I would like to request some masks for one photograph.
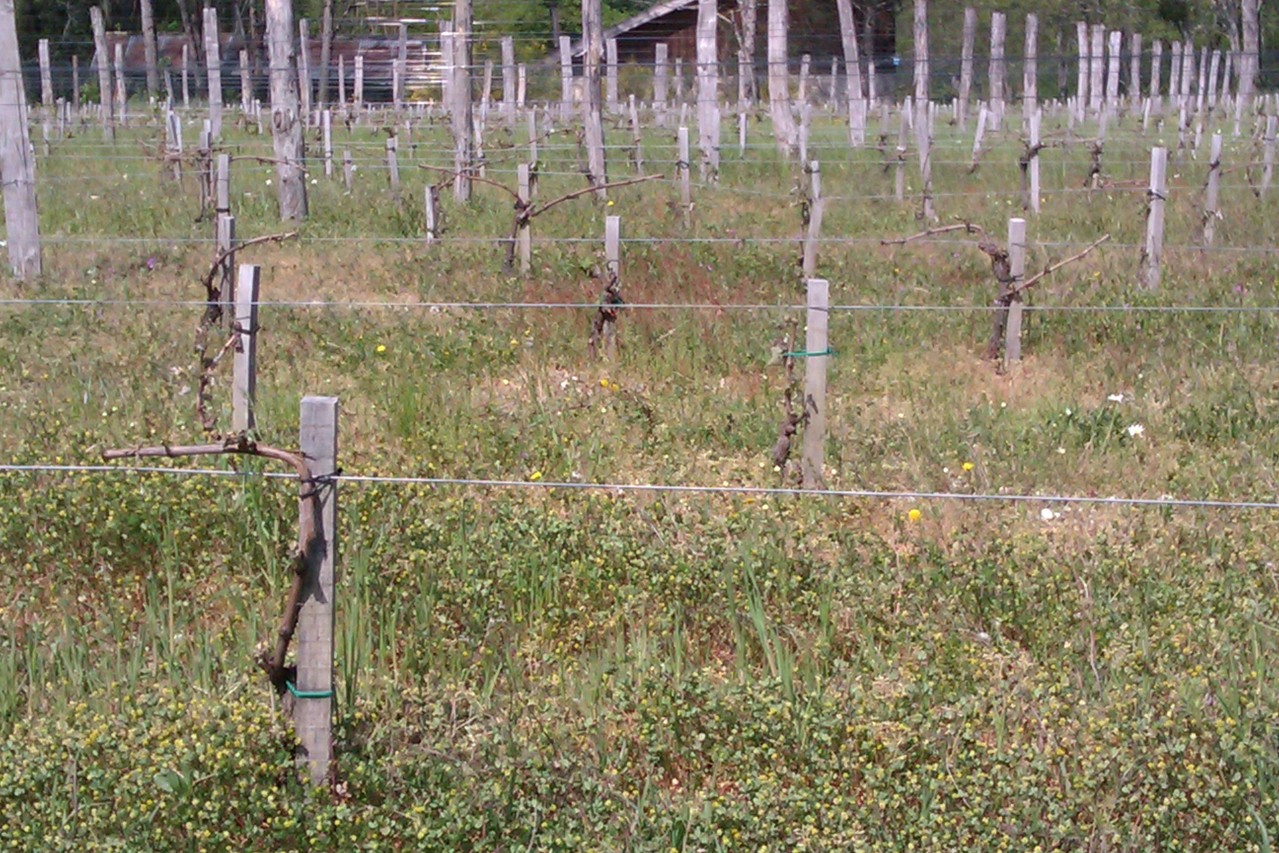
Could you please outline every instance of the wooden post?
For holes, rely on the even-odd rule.
[[[148,95],[153,98],[158,96],[160,86],[157,59],[157,49],[152,0],[140,0],[140,13],[144,47],[144,58],[146,69],[146,76]]]
[[[1263,144],[1263,164],[1260,189],[1263,196],[1267,193],[1273,178],[1275,166],[1277,124],[1279,118],[1271,114],[1266,120]]]
[[[700,161],[699,177],[703,181],[718,181],[720,150],[720,114],[718,102],[718,62],[716,33],[718,17],[717,0],[699,0],[696,29],[697,39],[697,107]]]
[[[99,100],[104,137],[108,140],[114,140],[114,125],[111,77],[107,43],[103,15],[100,7],[94,6],[89,8],[94,38],[97,70],[99,83]]]
[[[628,100],[629,123],[632,135],[632,161],[636,173],[639,177],[644,175],[642,144],[642,127],[639,119],[635,95],[630,93]]]
[[[472,189],[470,173],[474,160],[474,122],[471,73],[471,36],[473,21],[473,11],[472,0],[456,0],[453,11],[451,60],[453,65],[453,71],[450,90],[452,101],[450,105],[454,138],[454,167],[458,176],[453,183],[455,201],[462,203],[470,201]]]
[[[117,42],[114,46],[114,76],[115,98],[115,113],[120,126],[128,126],[127,105],[127,96],[126,79],[124,71],[124,42]]]
[[[1040,176],[1039,147],[1041,140],[1041,130],[1042,112],[1037,109],[1030,119],[1029,138],[1031,153],[1027,167],[1028,175],[1029,209],[1037,215],[1040,211],[1041,204],[1040,191]]]
[[[747,134],[749,117],[746,111],[744,110],[738,113],[738,121],[739,155],[744,158],[745,156],[747,144]]]
[[[1076,25],[1077,47],[1079,62],[1077,72],[1076,95],[1076,118],[1082,120],[1085,108],[1089,101],[1089,91],[1091,55],[1088,26],[1086,22],[1078,21]]]
[[[363,112],[364,102],[364,54],[357,54],[354,59],[354,75],[352,93],[352,102],[357,113]]]
[[[991,130],[997,131],[1001,129],[1004,111],[1006,14],[1001,12],[991,12],[991,49],[988,74],[989,85],[988,102],[988,121]]]
[[[1182,65],[1180,81],[1180,97],[1179,104],[1184,108],[1189,106],[1194,72],[1194,49],[1192,43],[1188,38],[1182,46]]]
[[[1118,30],[1109,32],[1109,42],[1106,97],[1107,109],[1114,113],[1118,112],[1120,99],[1119,90],[1120,66],[1122,43],[1122,32]]]
[[[182,45],[181,66],[181,84],[183,104],[184,109],[190,110],[190,45],[185,43]]]
[[[1256,89],[1260,66],[1260,24],[1259,15],[1261,0],[1241,0],[1241,12],[1240,19],[1242,34],[1242,49],[1239,59],[1239,78],[1237,82],[1237,116],[1241,109],[1249,112],[1253,109],[1252,102]],[[1235,135],[1240,135],[1237,129]]]
[[[343,155],[343,173],[345,189],[350,194],[353,190],[353,181],[355,168],[350,150],[344,150]]]
[[[974,137],[974,142],[972,152],[972,161],[971,169],[976,169],[978,165],[982,149],[982,141],[988,120],[989,112],[987,107],[984,104],[980,106],[977,125]]]
[[[222,258],[219,273],[219,285],[222,302],[222,318],[229,329],[234,315],[235,259],[231,253],[235,243],[235,217],[231,214],[230,197],[230,178],[231,160],[230,155],[224,153],[217,156],[215,182],[215,255]]]
[[[826,385],[829,354],[828,328],[829,314],[829,282],[823,279],[809,278],[807,282],[807,305],[804,407],[805,420],[802,442],[802,482],[805,489],[824,489],[824,445],[826,433]]]
[[[0,0],[0,172],[3,176],[3,191],[6,237],[10,268],[17,280],[26,280],[42,275],[42,257],[35,180],[35,166],[26,115],[26,104],[18,42],[14,0]]]
[[[279,214],[282,220],[299,221],[306,218],[308,211],[303,130],[298,101],[298,82],[294,66],[292,0],[266,0],[266,32],[269,54],[269,74],[272,117],[271,121]]]
[[[677,55],[673,62],[673,90],[674,102],[680,106],[681,114],[679,123],[684,125],[687,105],[684,99],[684,87],[683,58]]]
[[[239,267],[236,291],[234,324],[233,331],[238,337],[234,352],[232,392],[232,432],[237,433],[247,433],[256,430],[255,408],[256,394],[256,346],[258,327],[258,305],[260,282],[260,266],[244,264]]]
[[[512,36],[504,36],[501,40],[502,86],[502,109],[503,117],[508,125],[513,127],[516,119],[516,89],[517,85],[514,46],[514,40]]]
[[[40,39],[38,45],[38,56],[40,68],[42,100],[43,106],[48,109],[54,106],[54,91],[52,81],[49,39]]]
[[[795,150],[797,141],[797,130],[792,113],[789,86],[789,57],[787,45],[788,33],[788,0],[768,0],[767,54],[768,68],[768,86],[773,132],[782,159],[789,159]]]
[[[211,6],[205,6],[203,10],[203,30],[207,68],[207,83],[211,139],[215,142],[221,138],[223,102],[222,95],[220,41],[218,26],[217,9]]]
[[[345,67],[345,56],[339,53],[337,61],[338,106],[340,111],[345,113],[347,106],[347,97]]]
[[[311,122],[312,94],[312,78],[310,64],[310,45],[308,19],[302,17],[298,22],[298,31],[299,37],[297,59],[297,75],[300,98],[299,110],[301,123],[304,128],[310,126]]]
[[[1105,29],[1103,24],[1094,24],[1091,31],[1089,101],[1089,111],[1094,115],[1099,115],[1104,104],[1104,70],[1105,48]]]
[[[1170,52],[1171,56],[1168,92],[1170,103],[1175,106],[1179,103],[1181,74],[1183,66],[1182,55],[1182,43],[1173,40],[1170,45]]]
[[[1129,87],[1128,91],[1130,110],[1136,110],[1142,101],[1141,88],[1141,69],[1142,37],[1141,33],[1133,32],[1130,39],[1129,76]]]
[[[326,108],[330,107],[330,94],[329,87],[331,71],[331,61],[333,34],[332,9],[332,0],[325,0],[323,4],[321,32],[320,62],[318,88],[318,101],[319,105]]]
[[[1018,287],[1024,279],[1025,273],[1026,243],[1026,221],[1021,218],[1010,218],[1008,225],[1008,255],[1011,281],[1008,285],[1009,289]],[[1006,369],[1021,361],[1021,332],[1023,316],[1023,299],[1019,292],[1010,297],[1005,328],[1004,352]]]
[[[561,36],[559,42],[559,54],[561,78],[561,91],[560,114],[561,120],[566,122],[570,121],[572,114],[572,99],[573,78],[571,44],[570,36]]]
[[[397,27],[397,50],[395,62],[395,87],[393,93],[394,108],[398,111],[403,109],[405,98],[405,83],[407,71],[408,48],[407,41],[407,24],[400,22]]]
[[[928,0],[914,0],[913,21],[914,53],[914,94],[916,105],[922,104],[926,106],[929,96],[929,64],[927,12]]]
[[[526,84],[527,76],[525,64],[521,63],[517,67],[516,110],[520,110],[525,107],[527,86]]]
[[[302,483],[299,510],[302,515],[316,512],[311,493],[318,491],[318,518],[314,517],[316,541],[305,556],[306,568],[296,629],[297,669],[292,715],[300,744],[299,759],[307,765],[312,783],[319,785],[327,782],[332,755],[332,732],[335,569],[338,549],[337,530],[337,483],[329,478],[337,473],[338,431],[338,398],[307,396],[301,402],[299,446],[311,475],[311,482]]]
[[[620,215],[607,215],[605,225],[605,271],[604,280],[607,286],[620,288]],[[617,331],[615,322],[605,322],[603,330],[604,340],[604,351],[610,357],[615,357],[617,353]]]
[[[908,148],[908,138],[909,124],[908,120],[909,110],[904,103],[899,111],[898,143],[896,149],[895,178],[895,199],[899,204],[905,200],[905,172],[906,156]],[[986,112],[984,106],[979,121],[979,130],[984,127],[986,119]]]
[[[1203,212],[1202,241],[1205,246],[1210,246],[1214,242],[1216,222],[1221,216],[1219,200],[1222,145],[1222,136],[1219,132],[1214,134],[1211,141],[1209,169],[1205,195],[1205,204]]]
[[[691,197],[689,138],[688,128],[682,126],[677,129],[677,168],[680,180],[681,203],[684,213],[685,224],[689,221],[692,206]]]
[[[752,2],[739,5],[738,51],[737,58],[738,84],[738,108],[744,112],[758,96],[755,75],[755,64],[758,5]],[[841,7],[841,22],[844,14]]]
[[[531,227],[528,220],[523,220],[518,224],[516,234],[518,261],[521,275],[528,275],[531,270]],[[527,208],[531,203],[530,170],[529,164],[520,162],[517,166],[518,184],[518,199],[517,206],[521,209]]]
[[[1154,40],[1151,49],[1149,95],[1152,104],[1152,108],[1157,114],[1162,113],[1162,103],[1161,80],[1163,44],[1162,40]]]
[[[1029,126],[1038,109],[1037,62],[1037,28],[1038,22],[1037,15],[1031,13],[1026,16],[1023,73],[1023,121],[1025,125]]]
[[[180,182],[182,177],[182,161],[183,143],[181,122],[177,114],[172,107],[170,101],[170,105],[166,110],[166,146],[172,161],[172,173],[174,180]]]
[[[605,98],[608,111],[612,114],[616,114],[619,110],[618,89],[618,47],[616,38],[605,39]]]
[[[964,8],[961,49],[961,62],[958,95],[958,104],[959,112],[958,123],[961,128],[966,127],[966,123],[971,96],[974,72],[974,53],[977,19],[977,13],[974,7],[969,6]]]
[[[438,223],[439,219],[438,208],[439,202],[438,189],[435,185],[428,183],[424,189],[424,210],[425,242],[429,245],[437,241],[439,228]]]
[[[1164,216],[1164,206],[1167,194],[1166,170],[1167,166],[1167,147],[1154,147],[1151,152],[1150,184],[1148,191],[1148,208],[1145,241],[1142,253],[1142,277],[1144,285],[1149,289],[1155,289],[1160,285]]]
[[[389,135],[385,144],[388,172],[389,189],[392,195],[398,199],[400,192],[400,178],[398,166],[398,143],[396,135]]]
[[[331,109],[325,108],[321,114],[322,139],[324,159],[324,169],[326,178],[331,178],[333,173],[332,121]]]
[[[802,274],[805,279],[810,279],[815,275],[825,200],[819,197],[811,200],[808,224],[803,246],[802,259]]]
[[[1211,54],[1207,84],[1207,106],[1210,111],[1215,108],[1218,97],[1218,77],[1221,66],[1221,50],[1213,50]]]
[[[583,110],[584,132],[588,163],[588,181],[598,188],[607,182],[604,142],[602,93],[601,88],[601,66],[604,54],[601,0],[582,0],[583,58],[583,81],[585,89],[582,106]],[[605,190],[597,188],[596,197],[602,199],[607,194]]]
[[[668,87],[668,45],[664,42],[660,42],[654,47],[655,55],[654,76],[653,80],[654,92],[654,109],[657,115],[657,122],[659,126],[665,126],[665,116],[667,107]]]
[[[849,117],[850,141],[853,146],[862,146],[865,142],[867,115],[867,105],[862,89],[861,66],[858,47],[858,29],[850,0],[836,0],[840,23],[841,37],[846,76],[846,93]],[[836,96],[832,84],[832,99]]]
[[[253,103],[253,87],[251,81],[248,50],[243,48],[239,51],[238,62],[240,81],[241,111],[243,115],[247,116],[251,115]]]

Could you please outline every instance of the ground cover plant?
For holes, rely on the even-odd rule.
[[[340,485],[336,776],[330,789],[311,790],[293,768],[293,737],[252,657],[277,622],[296,533],[296,487],[286,479],[9,470],[0,475],[0,845],[6,849],[887,849],[1268,850],[1276,833],[1279,583],[1274,509],[525,488],[353,481]],[[787,379],[771,348],[803,299],[798,266],[804,172],[778,159],[765,122],[752,120],[746,154],[726,144],[718,183],[696,182],[691,217],[679,206],[673,127],[644,131],[644,166],[664,179],[562,204],[535,221],[532,275],[504,270],[512,199],[480,183],[465,209],[443,194],[444,232],[427,247],[420,198],[451,159],[446,126],[425,120],[400,137],[401,194],[389,194],[377,119],[338,131],[359,165],[352,191],[310,162],[311,213],[295,241],[246,249],[238,260],[263,265],[257,436],[272,446],[295,446],[299,396],[331,392],[342,399],[341,464],[346,474],[545,482],[770,487],[790,484],[771,460]],[[832,288],[826,484],[830,489],[1272,502],[1275,491],[1276,321],[1275,194],[1256,195],[1243,174],[1254,143],[1227,135],[1222,218],[1212,250],[1197,249],[1207,148],[1177,152],[1175,126],[1141,130],[1137,115],[1109,122],[1103,187],[1085,191],[1093,157],[1059,117],[1044,122],[1067,145],[1043,151],[1044,212],[1029,221],[1031,271],[1110,233],[1113,240],[1031,292],[1022,363],[1007,372],[983,358],[995,289],[986,258],[961,236],[892,247],[878,241],[919,231],[914,164],[905,202],[893,199],[892,154],[846,146],[843,126],[819,116],[809,143],[827,197],[818,270]],[[211,251],[191,172],[179,187],[152,153],[158,121],[101,143],[92,127],[56,144],[39,168],[47,276],[36,284],[7,284],[0,312],[0,444],[6,465],[97,465],[102,448],[202,439],[193,348]],[[999,240],[1020,208],[1019,141],[1012,130],[990,136],[972,173],[970,132],[939,122],[933,166],[935,203],[944,221],[976,221]],[[248,125],[227,130],[238,235],[277,233],[267,141]],[[1162,286],[1152,293],[1137,284],[1150,145],[1162,138],[1174,149]],[[586,345],[602,283],[604,216],[623,216],[618,355],[594,357]],[[582,187],[577,139],[563,132],[539,143],[539,199]],[[510,186],[525,136],[490,129],[488,176]],[[610,130],[610,179],[625,180],[630,129]],[[225,430],[228,376],[219,372],[211,396]],[[474,303],[578,303],[581,308],[471,308]]]

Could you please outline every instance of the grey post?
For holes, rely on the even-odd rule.
[[[1150,182],[1146,233],[1142,256],[1142,277],[1144,285],[1149,289],[1156,289],[1160,284],[1164,218],[1164,206],[1167,193],[1166,171],[1167,167],[1167,149],[1163,147],[1154,147],[1151,152]]]
[[[328,778],[332,752],[333,663],[335,610],[334,605],[335,571],[338,548],[337,531],[337,485],[335,481],[319,479],[335,475],[337,468],[339,406],[337,397],[306,396],[301,401],[299,446],[311,475],[311,481],[301,485],[300,513],[318,512],[314,519],[316,536],[306,555],[306,575],[303,585],[296,631],[297,665],[295,689],[304,696],[292,700],[292,715],[300,745],[299,760],[307,765],[312,783],[321,784]],[[312,490],[317,490],[318,502],[311,501]]]
[[[529,221],[524,220],[518,223],[516,237],[520,274],[527,275],[531,270],[531,234]],[[527,207],[531,202],[530,173],[530,166],[526,163],[517,164],[519,202],[521,207]]]
[[[232,331],[238,336],[234,353],[232,393],[232,432],[245,433],[256,429],[255,411],[256,391],[256,345],[258,328],[258,306],[260,283],[260,266],[244,264],[239,267],[235,304],[235,323]]]
[[[203,8],[204,35],[207,67],[207,80],[209,107],[209,116],[211,127],[211,138],[214,142],[221,137],[223,104],[222,97],[220,43],[218,27],[217,10],[209,5]]]
[[[1026,220],[1021,218],[1010,218],[1008,225],[1008,253],[1011,281],[1008,287],[1015,288],[1020,286],[1025,276],[1026,248]],[[1005,326],[1005,369],[1021,360],[1021,334],[1024,304],[1021,293],[1014,293],[1009,301],[1007,320]]]
[[[1212,245],[1215,235],[1216,221],[1221,217],[1219,200],[1222,146],[1222,134],[1218,132],[1212,136],[1210,151],[1210,159],[1203,214],[1203,226],[1202,237],[1204,245]]]
[[[0,0],[0,172],[4,177],[3,193],[7,242],[10,266],[16,278],[22,280],[41,275],[42,257],[36,196],[35,167],[26,118],[26,105],[17,38],[14,0]]]
[[[805,489],[824,488],[824,448],[826,429],[826,391],[828,356],[829,284],[827,280],[811,278],[807,280],[806,364],[803,409],[806,419],[803,430],[802,451],[802,482]]]
[[[103,16],[100,7],[94,6],[89,8],[95,44],[96,62],[99,84],[99,100],[104,137],[108,140],[114,140],[113,108],[110,66],[110,60],[107,53],[107,43]]]

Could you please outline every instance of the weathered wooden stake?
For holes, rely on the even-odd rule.
[[[977,168],[982,149],[982,143],[985,130],[988,122],[989,112],[988,108],[983,103],[979,109],[978,120],[974,140],[970,170],[974,170]]]
[[[601,0],[582,0],[583,52],[583,72],[584,96],[582,101],[585,143],[587,149],[588,171],[588,181],[597,188],[595,196],[602,199],[606,196],[606,190],[598,188],[607,182],[601,84],[601,67],[604,53]]]
[[[805,489],[824,489],[824,447],[826,432],[826,390],[829,353],[828,327],[829,315],[829,284],[827,280],[812,278],[807,280],[807,305],[805,357],[804,424],[802,446],[802,482]]]
[[[655,58],[653,84],[654,99],[653,106],[657,116],[657,122],[659,126],[665,126],[668,94],[668,45],[664,42],[660,42],[654,47]]]
[[[299,114],[298,83],[292,37],[293,31],[292,0],[266,0],[266,33],[269,55],[269,82],[271,105],[271,121],[275,166],[278,211],[281,220],[300,221],[307,217],[308,211],[303,122]]]
[[[203,10],[203,30],[207,68],[206,73],[211,140],[215,142],[221,138],[223,105],[222,94],[220,45],[217,11],[213,6],[205,6]]]
[[[1078,62],[1076,89],[1076,111],[1074,115],[1076,119],[1082,122],[1085,108],[1089,102],[1089,90],[1091,59],[1088,24],[1083,21],[1077,21],[1076,27]]]
[[[789,58],[787,46],[788,14],[787,0],[768,0],[767,50],[769,98],[774,137],[780,153],[784,159],[790,159],[796,148],[798,134],[792,113],[789,85]]]
[[[348,194],[353,191],[353,181],[355,168],[350,150],[344,150],[343,155],[343,173],[345,188]]]
[[[454,139],[454,166],[457,176],[453,183],[454,197],[457,202],[464,203],[470,201],[472,190],[470,171],[474,162],[474,118],[471,73],[471,37],[473,22],[473,5],[471,0],[458,0],[454,3],[451,42],[451,59],[453,67],[450,90],[452,100],[450,106]]]
[[[507,125],[513,127],[516,120],[516,94],[517,82],[513,36],[504,36],[501,40],[502,88],[502,113]]]
[[[1090,66],[1089,101],[1090,112],[1095,116],[1100,114],[1105,103],[1104,97],[1105,27],[1101,24],[1094,24],[1091,31]]]
[[[54,106],[54,91],[52,81],[49,39],[40,39],[38,45],[38,58],[40,68],[42,103],[46,110]]]
[[[1154,113],[1162,114],[1162,100],[1161,81],[1163,44],[1162,40],[1155,40],[1151,48],[1150,71],[1150,78],[1148,91]]]
[[[1107,109],[1114,113],[1118,112],[1120,104],[1119,85],[1122,42],[1122,32],[1118,30],[1109,32],[1109,42],[1106,93]]]
[[[1031,13],[1026,16],[1025,25],[1024,59],[1023,72],[1023,121],[1025,125],[1029,126],[1038,109],[1037,62],[1038,15]]]
[[[300,97],[300,117],[303,128],[309,127],[311,122],[312,94],[312,82],[310,66],[308,19],[302,17],[298,22],[298,30],[299,36],[297,58],[297,78]]]
[[[977,13],[974,7],[969,6],[964,8],[961,49],[961,63],[958,96],[959,117],[958,122],[961,128],[966,127],[969,103],[971,96],[974,72],[974,63],[973,59],[976,33]]]
[[[364,54],[357,54],[354,59],[354,75],[352,93],[352,100],[355,109],[357,113],[363,112],[364,102]]]
[[[632,135],[632,161],[636,174],[641,177],[644,173],[642,143],[642,128],[639,118],[635,95],[631,93],[628,97],[628,104],[629,122]]]
[[[99,85],[99,102],[104,139],[114,140],[114,125],[111,77],[104,21],[100,7],[94,6],[89,8],[94,37]]]
[[[1032,212],[1039,213],[1041,205],[1040,190],[1040,164],[1039,159],[1042,113],[1038,108],[1030,119],[1029,145],[1031,154],[1028,165],[1029,207]]]
[[[686,225],[690,218],[692,205],[691,196],[691,187],[689,141],[688,128],[682,126],[677,129],[677,169],[680,179],[681,204]]]
[[[566,122],[571,121],[573,100],[573,78],[571,40],[569,36],[561,36],[559,43],[559,54],[561,78],[560,120]]]
[[[618,88],[618,47],[616,38],[605,39],[605,98],[607,108],[610,114],[615,114],[619,111]]]
[[[144,47],[144,59],[146,70],[147,90],[150,97],[158,97],[160,82],[157,61],[157,48],[152,0],[140,0],[140,13]]]
[[[525,219],[519,222],[516,232],[517,250],[519,261],[519,267],[521,275],[528,275],[531,270],[531,225],[529,220]],[[527,208],[531,203],[530,170],[529,164],[521,163],[517,165],[518,185],[518,199],[517,206],[522,210]]]
[[[253,87],[251,81],[248,50],[243,48],[239,51],[238,60],[239,74],[240,80],[241,112],[246,117],[251,114],[253,103]]]
[[[36,195],[35,166],[26,117],[26,104],[18,42],[14,0],[0,0],[0,173],[3,177],[3,191],[6,237],[10,267],[16,279],[25,280],[42,275],[42,256]]]
[[[1011,280],[1008,286],[1010,290],[1016,288],[1024,281],[1025,272],[1026,244],[1026,221],[1021,218],[1010,218],[1008,225],[1008,256]],[[1009,300],[1005,331],[1004,351],[1005,359],[1004,364],[1007,369],[1021,360],[1021,334],[1024,304],[1021,293],[1014,293]]]
[[[1222,136],[1219,132],[1214,134],[1211,141],[1209,169],[1205,195],[1205,204],[1203,212],[1202,239],[1204,246],[1212,245],[1215,235],[1216,222],[1221,216],[1219,200],[1222,146]]]
[[[809,212],[809,219],[803,246],[802,261],[802,274],[805,279],[810,279],[815,275],[823,215],[826,200],[819,197],[811,200]]]
[[[1001,128],[1004,111],[1006,14],[1001,12],[991,12],[991,49],[988,73],[989,86],[988,101],[988,121],[992,130],[997,131]]]
[[[1266,120],[1263,142],[1263,164],[1260,188],[1263,197],[1267,192],[1273,179],[1276,155],[1276,146],[1277,124],[1279,120],[1276,116],[1270,115]]]
[[[321,114],[322,139],[324,158],[324,169],[326,178],[331,178],[333,173],[332,121],[332,111],[326,107]]]
[[[183,105],[184,109],[189,110],[190,106],[190,45],[186,43],[182,44],[181,67],[181,85]]]
[[[429,245],[436,241],[438,237],[438,208],[439,200],[437,187],[428,182],[424,189],[424,208],[425,242]],[[520,164],[522,168],[528,168],[524,164]]]
[[[701,180],[714,182],[718,179],[720,155],[720,113],[718,101],[718,62],[716,33],[718,18],[717,0],[699,0],[696,29],[697,39],[697,108],[700,161],[699,175]]]
[[[605,240],[605,269],[604,280],[607,288],[611,289],[615,282],[620,282],[620,216],[610,214],[606,217]],[[611,358],[617,356],[617,331],[615,322],[606,322],[603,329],[604,339],[604,351]]]
[[[238,337],[234,351],[232,393],[232,432],[245,433],[256,429],[255,409],[256,395],[256,347],[258,328],[258,306],[261,270],[259,266],[246,264],[239,267],[236,291],[234,323],[233,331]]]
[[[1148,206],[1146,234],[1142,255],[1142,277],[1144,285],[1149,289],[1155,289],[1160,285],[1164,218],[1164,206],[1167,195],[1166,171],[1167,165],[1167,147],[1154,147],[1151,152],[1150,184],[1148,191]]]
[[[313,518],[315,533],[314,545],[305,556],[306,576],[303,585],[296,630],[297,670],[292,692],[292,715],[300,744],[298,759],[308,767],[311,782],[318,785],[329,780],[332,755],[332,733],[335,570],[338,550],[337,529],[337,469],[339,404],[336,397],[306,396],[301,403],[299,446],[311,475],[311,481],[302,484],[299,505],[300,514],[317,512],[312,493],[318,492],[318,518]]]
[[[1141,103],[1142,98],[1141,91],[1141,70],[1142,34],[1134,32],[1130,37],[1129,78],[1128,84],[1129,106],[1130,111],[1135,111]]]
[[[392,135],[387,138],[385,145],[388,171],[389,190],[394,197],[398,198],[400,191],[400,176],[398,166],[398,143],[396,135]]]

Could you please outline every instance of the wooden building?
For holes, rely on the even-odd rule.
[[[645,64],[653,62],[655,45],[665,42],[670,58],[693,62],[696,57],[697,0],[666,0],[604,31],[605,39],[617,39],[619,61]],[[790,0],[788,49],[794,58],[808,53],[816,61],[843,56],[839,18],[834,0]],[[852,6],[859,33],[859,46],[863,59],[870,57],[877,63],[890,64],[896,52],[896,0],[855,0]],[[739,0],[719,0],[720,21],[718,42],[721,62],[736,58],[740,15]],[[762,63],[766,48],[767,4],[760,1],[757,10],[756,61]]]

